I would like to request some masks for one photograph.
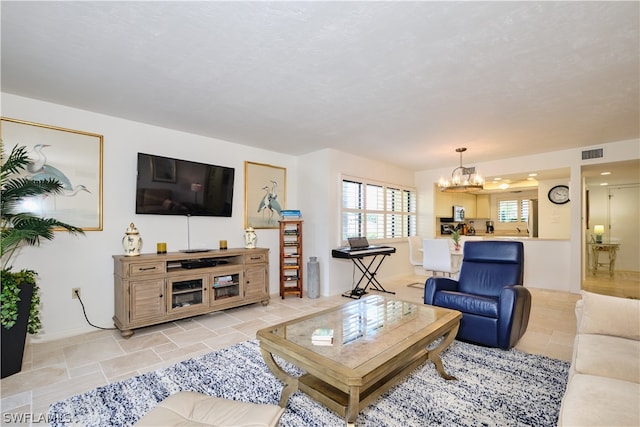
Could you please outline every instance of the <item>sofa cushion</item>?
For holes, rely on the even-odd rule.
[[[250,403],[209,396],[199,393],[183,391],[174,394],[168,397],[137,422],[136,426],[197,426],[230,427],[273,427],[277,425],[284,409],[276,405]]]
[[[640,340],[640,306],[640,300],[630,299],[608,296],[582,291],[582,317],[578,325],[578,332],[584,334],[595,334],[616,336],[636,340]]]
[[[575,374],[569,382],[562,403],[558,422],[558,426],[640,426],[640,407],[638,403],[640,396],[640,384],[592,375]]]
[[[572,367],[575,373],[594,375],[640,383],[640,341],[603,335],[581,334],[576,337]]]

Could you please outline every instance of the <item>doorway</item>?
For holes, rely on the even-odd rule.
[[[594,165],[583,167],[583,177],[588,197],[586,198],[585,235],[587,249],[583,255],[584,275],[581,289],[608,295],[640,299],[640,260],[637,255],[640,251],[640,160]],[[603,226],[602,242],[619,245],[615,259],[615,266],[611,275],[608,268],[599,269],[594,273],[591,268],[592,256],[589,243],[596,241],[595,225]],[[607,263],[609,254],[601,253]]]

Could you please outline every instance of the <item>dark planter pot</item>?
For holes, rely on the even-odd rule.
[[[28,321],[34,286],[33,284],[23,284],[20,288],[18,307],[18,317],[16,322],[12,328],[8,329],[0,326],[1,336],[1,378],[7,377],[21,371],[22,364],[26,339]]]

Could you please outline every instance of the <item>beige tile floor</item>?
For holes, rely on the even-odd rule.
[[[140,329],[129,339],[123,339],[117,331],[97,331],[61,340],[27,345],[22,372],[0,381],[2,419],[6,420],[7,414],[27,413],[36,416],[47,413],[50,404],[97,387],[169,365],[250,339],[254,339],[257,330],[269,325],[350,301],[339,295],[314,299],[290,296],[283,300],[273,295],[269,305],[256,304],[166,324]],[[516,347],[521,350],[570,361],[575,328],[574,305],[579,295],[531,288],[533,300],[529,329]],[[384,285],[386,289],[396,291],[396,298],[422,303],[422,289],[406,285],[422,277],[408,277]]]

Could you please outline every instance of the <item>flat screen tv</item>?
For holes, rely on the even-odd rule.
[[[220,166],[141,153],[138,153],[137,166],[136,214],[232,217],[234,179],[234,168]]]

